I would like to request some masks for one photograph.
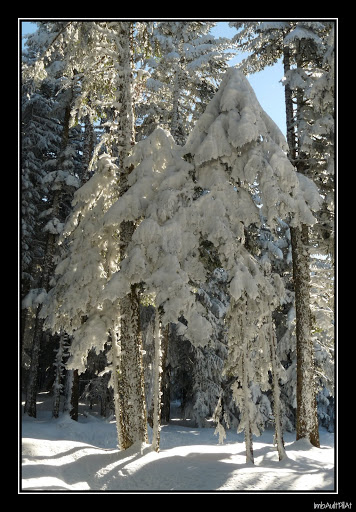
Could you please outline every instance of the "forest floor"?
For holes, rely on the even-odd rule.
[[[132,448],[121,453],[117,448],[117,434],[114,420],[108,420],[96,415],[94,410],[79,415],[79,421],[75,422],[63,414],[57,419],[51,418],[51,398],[47,392],[38,395],[38,418],[23,417],[21,424],[22,441],[21,445],[22,461],[20,476],[22,480],[19,492],[36,491],[40,492],[121,491],[141,492],[224,491],[235,491],[279,493],[295,491],[314,491],[314,501],[319,502],[315,493],[333,492],[335,487],[334,470],[334,435],[321,428],[321,448],[315,448],[305,440],[295,441],[295,433],[285,433],[286,459],[279,463],[277,451],[273,444],[273,430],[267,430],[259,437],[254,438],[255,465],[246,464],[243,435],[229,430],[224,444],[219,444],[213,428],[193,428],[177,416],[167,425],[162,426],[160,452],[154,452],[149,445],[138,451]]]

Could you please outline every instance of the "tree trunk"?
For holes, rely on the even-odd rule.
[[[166,423],[169,423],[170,419],[170,366],[167,362],[168,356],[168,348],[169,338],[170,324],[168,324],[164,331],[162,341],[162,397],[161,416],[161,420]]]
[[[118,424],[117,429],[121,450],[127,449],[136,442],[147,443],[147,420],[144,387],[144,376],[142,354],[142,341],[140,321],[140,310],[139,291],[137,286],[132,286],[130,293],[120,300],[119,309],[120,322],[119,343],[120,352],[119,365],[119,371],[114,371],[114,378],[118,378],[117,387],[117,411],[120,416],[117,420]],[[117,93],[118,100],[122,107],[118,120],[118,165],[120,173],[119,194],[123,195],[129,188],[128,177],[133,168],[126,166],[125,161],[135,141],[132,89],[132,35],[133,27],[131,22],[122,22],[118,23],[121,58],[119,75],[120,81]],[[135,229],[135,223],[131,221],[123,221],[120,226],[119,236],[120,250],[120,260],[123,260]]]
[[[121,450],[124,445],[124,440],[123,435],[124,427],[122,423],[121,402],[119,392],[119,386],[120,364],[119,347],[116,333],[112,333],[111,337],[112,347],[112,376],[114,392],[114,405],[115,409],[116,423],[118,442],[118,446]]]
[[[172,109],[172,114],[170,131],[177,145],[179,143],[178,136],[178,120],[179,112],[178,114],[179,102],[179,86],[180,78],[179,80],[180,70],[179,66],[178,64],[175,73],[174,84],[173,88]]]
[[[92,124],[88,115],[84,119],[85,132],[84,130],[84,139],[82,165],[81,183],[84,184],[89,178],[89,166],[92,156],[94,148],[94,129]]]
[[[71,408],[71,394],[73,383],[73,370],[67,370],[66,376],[65,387],[65,394],[63,408],[63,413],[68,413],[69,415]]]
[[[161,423],[161,398],[162,394],[161,390],[162,380],[162,331],[159,312],[156,308],[155,315],[155,328],[154,332],[155,346],[154,375],[153,390],[153,429],[152,446],[155,451],[159,452]]]
[[[39,357],[41,344],[42,334],[42,326],[43,322],[38,318],[39,308],[37,309],[36,319],[34,332],[32,344],[31,357],[31,362],[29,370],[27,385],[26,390],[26,399],[24,407],[24,413],[32,417],[36,418],[37,413],[36,408],[36,401],[38,386],[38,375]]]
[[[316,447],[320,446],[318,426],[317,407],[316,401],[314,353],[310,329],[311,324],[309,278],[308,227],[304,225],[300,227],[291,228],[291,235],[293,266],[293,276],[295,292],[297,355],[297,406],[296,439],[306,438]]]
[[[79,403],[79,375],[78,370],[68,370],[67,373],[66,379],[65,400],[63,410],[64,413],[68,413],[73,420],[78,421]]]
[[[271,322],[269,337],[270,341],[271,355],[272,382],[273,392],[273,396],[274,408],[273,408],[275,428],[275,440],[277,447],[279,458],[279,460],[283,460],[286,456],[284,445],[283,434],[282,430],[281,417],[279,381],[279,375],[278,368],[279,362],[277,359],[277,342],[274,327]]]
[[[79,409],[79,374],[78,370],[73,370],[73,377],[71,393],[70,406],[71,404],[70,411],[70,416],[74,421],[78,421]]]
[[[304,225],[300,227],[290,227],[291,237],[293,268],[293,277],[295,293],[297,351],[297,414],[296,435],[297,439],[306,438],[315,446],[320,446],[319,438],[314,373],[314,361],[313,346],[310,329],[310,302],[309,285],[310,277],[308,243],[308,226]],[[297,135],[295,131],[295,123],[293,110],[292,93],[290,87],[286,84],[285,89],[286,117],[287,125],[287,140],[289,148],[289,158],[298,171],[302,171],[297,159]],[[284,69],[285,75],[290,69],[290,62],[289,47],[284,47]]]
[[[130,294],[123,298],[120,302],[120,313],[121,317],[120,334],[120,347],[121,351],[120,362],[120,373],[118,381],[118,389],[120,420],[120,436],[121,440],[120,449],[126,449],[136,443],[147,443],[147,421],[144,388],[143,359],[142,361],[142,342],[139,312],[139,295],[135,286],[132,286]]]
[[[248,361],[248,350],[247,343],[245,343],[242,366],[243,370],[244,410],[245,421],[244,430],[246,452],[246,462],[254,464],[253,443],[251,427],[250,422],[250,406],[249,406],[251,398],[249,391],[249,381],[247,359]]]
[[[54,365],[55,367],[55,377],[53,387],[53,399],[52,416],[57,419],[59,415],[60,401],[60,394],[62,387],[63,361],[65,348],[66,344],[64,335],[61,335],[59,339],[59,345],[58,349],[56,353]]]
[[[286,118],[286,136],[289,149],[288,157],[293,165],[295,164],[296,152],[296,138],[295,131],[294,112],[293,105],[292,92],[290,87],[288,83],[285,86],[285,96]],[[290,68],[290,55],[288,47],[284,47],[283,59],[284,71],[285,77]]]

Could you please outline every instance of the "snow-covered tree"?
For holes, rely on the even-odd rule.
[[[334,26],[327,23],[298,23],[296,27],[284,38],[285,52],[289,52],[290,62],[296,62],[296,67],[290,65],[290,69],[286,68],[285,85],[290,91],[296,105],[295,112],[295,143],[297,147],[295,155],[298,169],[312,179],[318,187],[323,198],[323,204],[317,217],[318,221],[310,232],[311,246],[320,254],[328,254],[333,256],[335,239],[334,234],[334,207],[335,199],[334,162],[335,158],[334,145],[335,130],[334,57]]]
[[[163,325],[178,321],[179,332],[186,335],[197,346],[209,346],[212,330],[205,308],[195,297],[194,286],[207,281],[207,271],[200,256],[202,245],[209,242],[221,265],[229,274],[230,283],[229,292],[237,302],[245,292],[255,299],[261,295],[261,304],[268,303],[270,285],[259,265],[244,247],[245,231],[251,224],[260,222],[260,211],[253,198],[257,186],[262,197],[262,210],[272,228],[280,217],[292,216],[291,223],[297,225],[303,220],[309,223],[315,222],[310,209],[318,207],[318,195],[312,183],[301,180],[304,185],[308,184],[306,195],[301,187],[299,179],[282,148],[284,141],[283,136],[262,109],[243,74],[235,70],[227,72],[220,88],[197,123],[182,151],[194,161],[195,166],[182,159],[173,139],[158,128],[146,139],[136,145],[133,155],[127,160],[135,166],[130,176],[130,188],[108,211],[104,218],[105,225],[116,226],[123,218],[142,219],[135,231],[119,272],[115,273],[106,286],[104,297],[114,301],[128,293],[133,283],[144,283],[145,293],[153,294],[155,306],[163,309],[161,320]],[[281,292],[279,276],[273,276],[279,296]]]
[[[223,394],[226,400],[231,393],[227,390],[226,379],[222,377],[224,362],[227,357],[227,343],[225,317],[229,302],[229,296],[227,292],[228,280],[227,273],[221,268],[217,267],[218,263],[211,249],[211,245],[205,241],[201,245],[199,250],[201,260],[207,272],[207,281],[196,288],[196,298],[204,307],[206,311],[206,316],[212,328],[210,340],[208,346],[197,346],[184,336],[175,335],[173,328],[170,338],[170,363],[172,370],[172,392],[176,400],[180,400],[180,410],[183,419],[189,419],[195,426],[204,427],[211,425],[210,420],[214,413],[217,397]],[[230,405],[229,413],[236,416],[236,409],[235,405]]]
[[[271,230],[274,230],[279,218],[288,218],[290,225],[298,226],[302,221],[312,225],[316,219],[311,215],[309,207],[315,210],[319,208],[319,196],[315,186],[303,176],[296,173],[283,151],[286,147],[283,137],[263,111],[248,83],[240,72],[231,72],[225,80],[204,114],[200,119],[187,142],[187,150],[194,154],[194,160],[201,175],[204,188],[210,191],[204,197],[218,198],[223,189],[226,195],[226,183],[232,182],[236,188],[230,186],[230,194],[234,193],[244,201],[244,209],[235,198],[236,209],[234,217],[239,219],[239,233],[236,233],[240,240],[244,240],[244,227],[260,222],[259,211],[253,199],[257,190],[260,200],[261,212]],[[248,263],[242,259],[243,253],[239,254],[239,258],[229,258],[231,247],[237,247],[241,250],[242,245],[232,244],[227,248],[219,239],[219,244],[223,265],[231,274],[230,292],[233,298],[238,301],[245,292],[256,301],[257,296],[261,304],[272,299],[271,293],[263,294],[269,284],[264,279],[258,265]],[[247,362],[243,377],[249,381]],[[255,322],[262,321],[263,316],[254,316]],[[231,202],[225,198],[225,205]],[[248,404],[247,396],[243,404]],[[236,219],[233,225],[236,229]]]
[[[35,152],[43,152],[43,158],[41,169],[42,173],[38,191],[41,195],[42,212],[37,212],[43,223],[41,227],[42,256],[41,260],[37,260],[37,269],[33,269],[33,276],[37,276],[37,288],[33,287],[26,296],[23,304],[25,308],[32,308],[35,312],[32,334],[31,361],[29,370],[25,411],[32,416],[36,416],[36,403],[37,381],[43,322],[38,316],[41,308],[40,304],[49,288],[54,266],[54,258],[56,254],[56,241],[63,226],[63,222],[68,213],[68,206],[74,190],[80,185],[77,177],[78,147],[72,147],[69,113],[74,92],[72,88],[69,94],[60,92],[55,74],[47,76],[46,80],[42,82],[41,86],[36,88],[36,76],[30,59],[25,67],[25,75],[28,86],[28,100],[24,107],[24,118],[26,122],[24,126],[24,133],[26,140],[32,140],[39,146]],[[47,107],[46,117],[37,115],[33,108],[36,103],[32,100],[41,96],[40,91],[47,89],[47,94],[51,94]],[[23,160],[25,173],[23,183],[29,184],[30,177],[28,171],[33,168],[33,158],[35,153],[29,149],[28,154]],[[28,225],[27,211],[25,216]]]
[[[146,66],[150,77],[145,81],[144,100],[136,113],[143,121],[139,131],[144,135],[150,134],[157,125],[170,131],[177,144],[184,144],[195,121],[204,110],[205,106],[216,90],[222,75],[227,68],[227,62],[231,55],[226,49],[231,48],[231,42],[225,38],[216,38],[209,32],[216,23],[212,22],[198,21],[175,22],[169,21],[162,21],[153,23],[148,37],[150,44],[150,52],[143,64],[145,70]]]
[[[63,76],[63,89],[68,92],[75,85],[79,88],[79,92],[68,114],[68,118],[73,122],[82,120],[92,123],[96,116],[106,117],[105,130],[94,152],[94,158],[103,147],[118,160],[117,172],[118,186],[112,193],[124,194],[127,187],[127,177],[131,170],[123,164],[135,140],[134,124],[132,39],[133,35],[133,22],[116,22],[91,23],[71,22],[60,27],[50,44],[45,56],[62,51],[61,67]],[[116,313],[116,318],[121,318],[120,329],[111,327],[111,340],[113,345],[114,365],[118,364],[117,336],[120,336],[122,360],[126,360],[121,369],[116,368],[113,373],[116,384],[117,420],[120,425],[119,431],[120,447],[126,448],[138,440],[145,442],[147,434],[144,403],[141,344],[140,339],[138,289],[132,289],[130,297],[123,298]],[[115,247],[116,264],[120,260],[134,228],[133,223],[124,221],[116,232],[108,234],[110,241],[115,237],[115,243],[109,244],[109,252]],[[69,222],[75,223],[82,212],[77,209]],[[105,262],[105,250],[103,255],[93,255],[97,260],[93,263]],[[99,199],[97,213],[101,207],[105,207],[109,194],[102,203]],[[71,227],[66,226],[66,236],[71,236]],[[90,317],[85,320],[79,315],[80,322],[90,323]],[[102,191],[106,185],[105,177],[103,183],[98,184]],[[66,319],[60,328],[65,329]],[[98,199],[94,192],[94,203]],[[94,52],[87,52],[89,46]],[[82,176],[88,174],[86,168]],[[77,198],[74,203],[78,205]],[[57,45],[62,41],[62,46]]]
[[[275,320],[291,307],[291,294],[283,288],[279,274],[285,273],[284,260],[290,261],[291,254],[287,231],[316,223],[311,210],[319,209],[319,195],[302,168],[297,173],[286,157],[287,146],[280,132],[262,109],[243,74],[231,69],[224,77],[221,87],[207,106],[226,63],[225,41],[216,41],[207,34],[213,23],[197,22],[175,22],[135,23],[122,21],[86,22],[40,23],[43,46],[33,67],[34,84],[55,79],[57,117],[65,144],[47,158],[48,166],[41,184],[45,189],[48,217],[41,216],[46,235],[60,241],[62,253],[53,279],[53,260],[44,275],[53,288],[46,297],[48,286],[40,286],[28,295],[25,302],[37,306],[45,302],[40,315],[50,331],[72,338],[68,384],[87,368],[87,352],[111,346],[111,373],[120,448],[147,441],[143,362],[148,360],[142,349],[142,299],[156,307],[152,325],[152,389],[145,389],[153,427],[153,448],[158,450],[167,339],[171,329],[194,363],[190,373],[192,400],[185,405],[199,424],[213,410],[214,397],[220,396],[219,406],[228,421],[226,387],[230,388],[246,438],[248,459],[253,461],[252,433],[260,433],[268,421],[274,420],[279,457],[284,457],[282,427],[286,417],[285,397],[294,398],[287,387],[289,375],[280,368],[279,360],[293,356],[289,345],[293,314],[286,323],[283,350],[281,343],[276,344]],[[303,128],[305,148],[310,136],[316,149],[327,136],[314,122],[306,126],[299,122],[300,133]],[[78,184],[73,175],[84,183],[74,196],[73,210],[67,221],[57,212],[71,196],[63,191]],[[308,71],[304,95],[311,105],[318,94],[316,74]],[[323,330],[320,357],[323,367],[331,349],[329,331]],[[315,301],[314,314],[316,321],[330,314],[325,302]],[[224,274],[224,299],[213,289],[216,272]],[[80,129],[85,131],[85,145],[79,153],[71,144]],[[92,139],[93,125],[100,125],[101,137],[94,150]],[[320,102],[318,126],[323,126],[327,104]],[[56,390],[60,389],[62,363],[58,351]],[[321,336],[317,323],[312,330],[316,347]],[[227,362],[223,384],[218,380],[224,358]],[[332,389],[328,370],[319,379]],[[172,135],[160,128],[151,131],[158,123],[171,130]],[[77,155],[82,155],[82,167],[77,166]],[[321,158],[315,149],[313,159],[320,162]],[[285,85],[293,92],[292,81]],[[323,77],[330,84],[331,74]],[[135,103],[140,97],[142,108]]]
[[[103,349],[109,335],[115,336],[116,331],[113,319],[118,320],[118,306],[104,310],[100,293],[111,272],[117,268],[116,233],[114,241],[99,235],[103,215],[118,196],[117,177],[117,167],[109,156],[104,154],[98,160],[95,173],[74,195],[73,210],[64,227],[59,241],[64,248],[63,255],[55,270],[56,278],[55,286],[49,291],[46,302],[43,306],[41,316],[45,319],[44,327],[54,332],[73,335],[70,351],[71,356],[67,368],[84,372],[86,368],[85,363],[89,350],[94,347],[98,354]],[[114,383],[117,376],[117,372],[113,377]]]
[[[36,283],[34,265],[43,257],[44,249],[43,234],[41,237],[41,225],[38,218],[43,218],[43,213],[46,209],[47,189],[44,180],[46,173],[45,162],[58,151],[60,136],[60,125],[51,115],[54,99],[53,92],[44,85],[35,93],[26,92],[26,83],[24,89],[22,111],[22,163],[21,188],[22,209],[21,213],[22,229],[22,283],[25,289],[25,295]]]
[[[251,52],[243,64],[247,71],[254,72],[282,58],[284,71],[287,135],[289,150],[289,157],[300,173],[313,179],[323,198],[323,206],[316,216],[318,221],[311,231],[305,223],[299,228],[291,227],[291,234],[296,311],[297,363],[297,438],[306,437],[314,444],[319,446],[315,394],[315,374],[309,369],[314,368],[313,347],[310,329],[309,264],[308,250],[311,240],[313,245],[328,246],[328,250],[332,250],[333,216],[333,96],[333,62],[332,53],[333,21],[280,21],[278,22],[231,22],[239,31],[235,39],[245,51]]]

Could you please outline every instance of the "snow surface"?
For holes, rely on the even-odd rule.
[[[215,428],[196,428],[189,426],[189,420],[181,421],[176,413],[169,424],[161,427],[161,451],[157,454],[149,445],[139,448],[133,447],[121,453],[116,447],[117,439],[115,421],[96,416],[94,409],[79,416],[77,423],[64,414],[57,419],[50,418],[52,399],[47,392],[38,396],[38,419],[25,416],[22,421],[22,492],[35,491],[79,492],[84,491],[168,491],[172,492],[207,491],[274,491],[278,493],[297,491],[313,491],[314,501],[319,501],[314,493],[334,491],[334,435],[324,429],[320,430],[321,448],[315,448],[305,440],[295,441],[295,433],[285,433],[285,440],[287,458],[279,463],[276,449],[273,445],[273,430],[267,430],[259,437],[254,437],[255,465],[245,463],[245,447],[243,435],[231,430],[226,432],[227,436],[224,444],[218,444],[218,438],[214,433]]]

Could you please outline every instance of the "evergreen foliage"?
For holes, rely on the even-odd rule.
[[[147,420],[153,429],[152,448],[159,451],[161,421],[169,421],[170,402],[178,399],[183,417],[197,426],[209,426],[212,418],[221,441],[228,427],[245,433],[247,462],[254,462],[252,439],[273,423],[280,461],[284,457],[283,430],[303,430],[312,441],[312,415],[332,431],[334,394],[333,315],[334,180],[334,34],[332,22],[230,22],[238,31],[232,41],[209,34],[216,22],[196,21],[71,21],[37,22],[38,30],[28,38],[23,57],[21,165],[22,236],[22,344],[26,399],[25,412],[36,417],[35,401],[42,354],[47,351],[52,359],[54,418],[61,414],[60,401],[64,395],[64,408],[75,420],[79,395],[91,405],[99,403],[101,415],[115,414],[120,449],[147,442]],[[285,74],[287,140],[261,106],[244,73],[257,71],[283,58]],[[228,68],[232,48],[250,52],[240,69]],[[309,326],[303,337],[305,359],[301,364],[300,314]],[[297,377],[308,361],[308,379],[302,386]]]

